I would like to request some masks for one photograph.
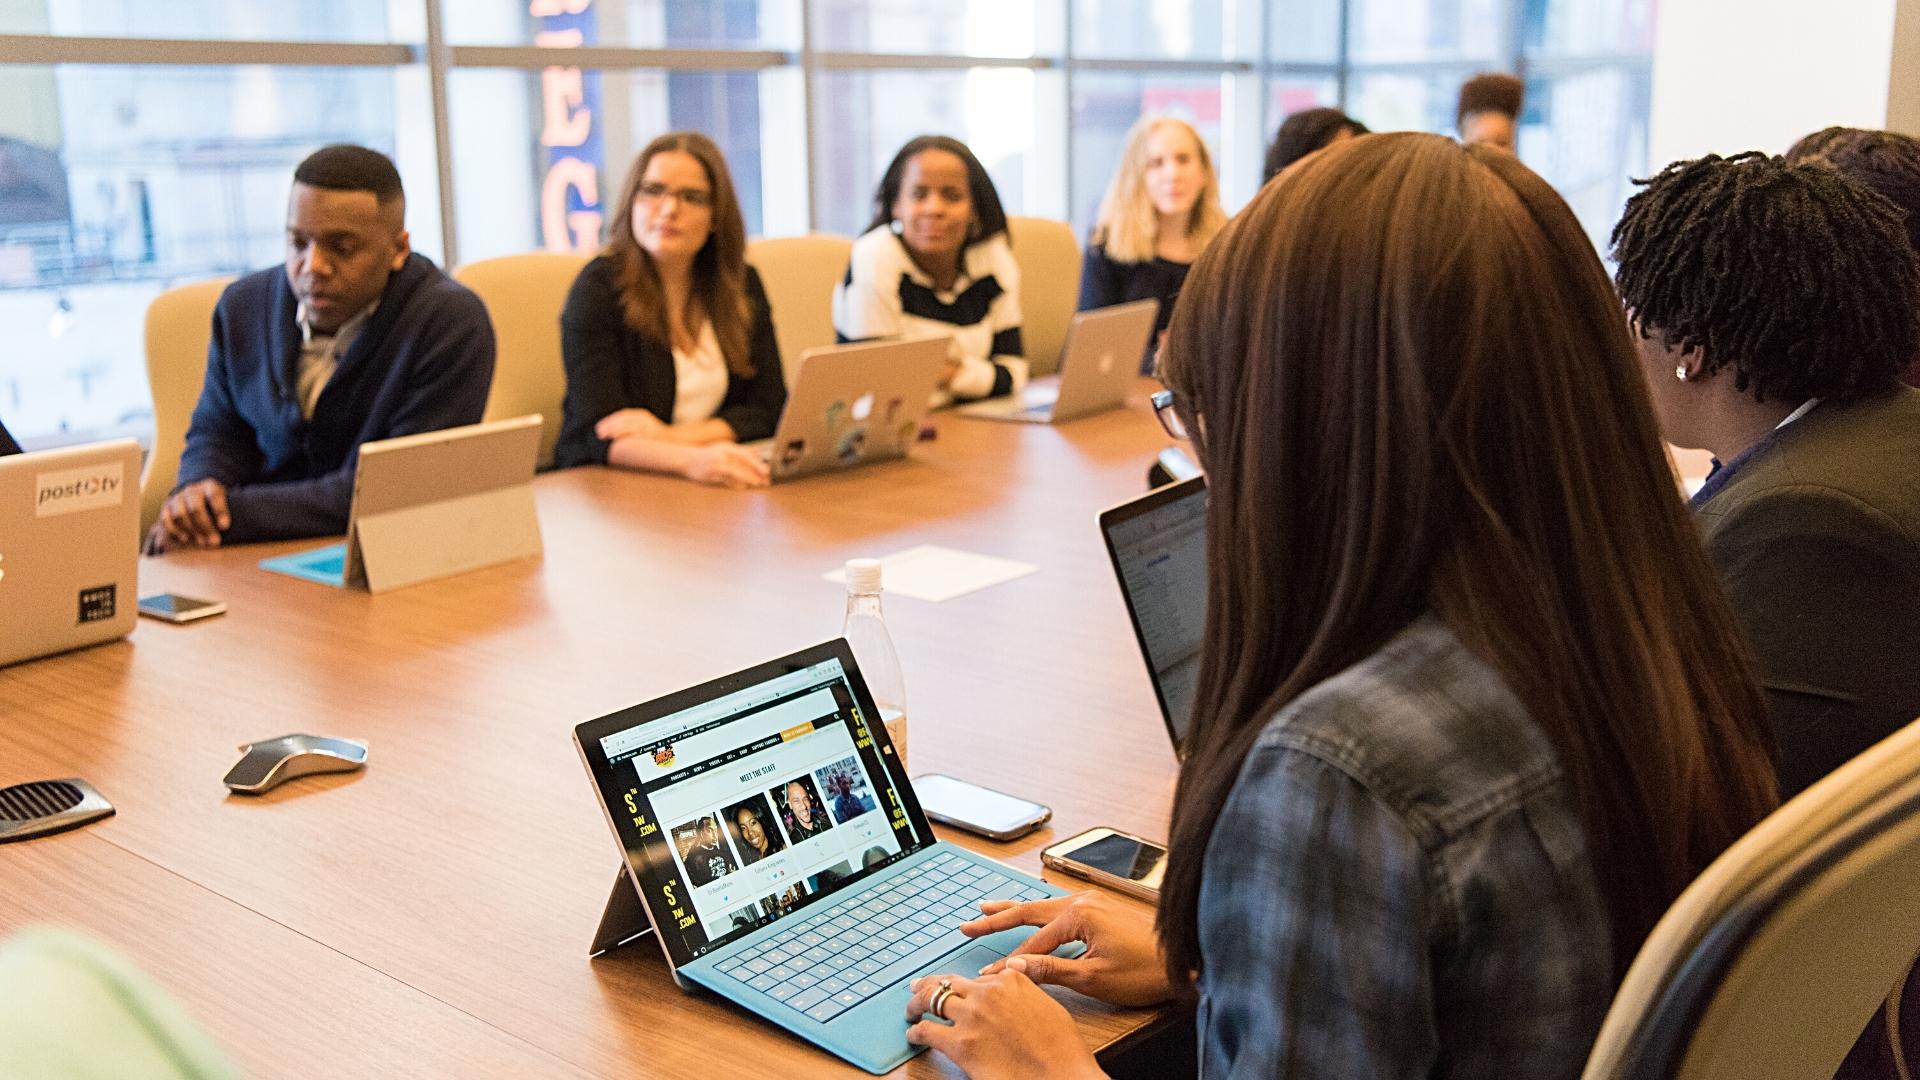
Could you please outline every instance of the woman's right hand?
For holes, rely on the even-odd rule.
[[[1025,902],[997,900],[981,902],[982,917],[960,925],[961,932],[973,938],[1021,926],[1036,926],[1040,929],[1005,958],[982,969],[982,976],[1005,969],[1019,971],[1038,984],[1056,984],[1108,1003],[1125,1006],[1147,1006],[1170,1000],[1176,991],[1169,981],[1151,914],[1094,890],[1068,896]],[[1054,950],[1076,940],[1086,946],[1085,952],[1072,960],[1051,955]]]
[[[686,477],[701,483],[738,489],[764,487],[769,483],[770,473],[768,465],[758,452],[735,443],[727,442],[687,448],[682,471]]]

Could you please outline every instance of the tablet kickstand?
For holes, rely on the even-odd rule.
[[[637,940],[652,931],[645,907],[629,875],[628,868],[623,865],[617,874],[590,949],[590,957],[596,957]]]

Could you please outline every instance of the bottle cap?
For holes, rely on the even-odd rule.
[[[881,565],[879,560],[871,558],[857,558],[848,560],[845,566],[845,576],[847,591],[853,594],[872,594],[881,592]]]

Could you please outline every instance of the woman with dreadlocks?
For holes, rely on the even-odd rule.
[[[1920,714],[1920,682],[1913,678],[1913,645],[1920,633],[1920,391],[1898,384],[1898,373],[1920,355],[1920,264],[1895,206],[1809,152],[1800,164],[1752,153],[1670,164],[1630,200],[1613,236],[1618,289],[1630,311],[1663,434],[1676,445],[1711,450],[1717,467],[1693,499],[1709,551],[1760,661],[1775,736],[1781,797],[1790,797]],[[1838,1073],[1840,1080],[1899,1075],[1893,1061],[1920,1062],[1920,968],[1915,968],[1894,1008],[1877,1012]]]
[[[1613,236],[1618,289],[1630,313],[1663,433],[1675,445],[1710,450],[1717,467],[1693,499],[1708,550],[1760,661],[1777,741],[1781,795],[1789,797],[1920,714],[1920,681],[1913,678],[1920,619],[1920,392],[1898,384],[1897,372],[1920,351],[1920,267],[1894,206],[1829,168],[1751,153],[1670,164],[1629,201]]]

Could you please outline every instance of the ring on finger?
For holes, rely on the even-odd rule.
[[[929,1003],[928,1011],[941,1020],[949,1020],[946,1014],[945,1009],[948,999],[954,995],[951,978],[943,978]]]

